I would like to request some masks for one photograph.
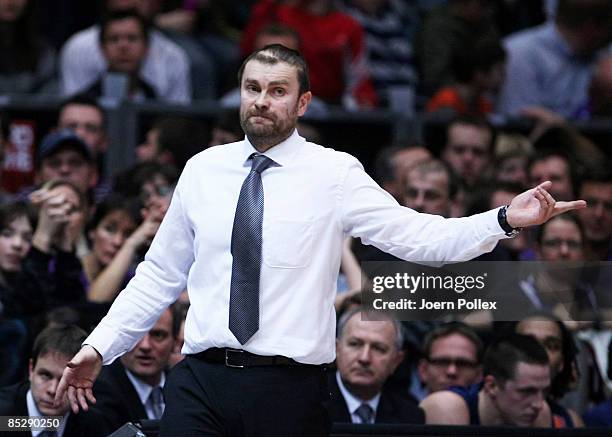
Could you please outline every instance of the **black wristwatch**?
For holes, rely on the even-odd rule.
[[[507,205],[502,207],[498,211],[498,222],[500,226],[505,233],[506,236],[511,237],[515,237],[523,228],[514,228],[508,224],[507,219],[507,210],[509,206]]]

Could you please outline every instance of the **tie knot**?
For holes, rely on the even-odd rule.
[[[162,389],[160,386],[156,386],[158,387],[153,388],[149,396],[149,397],[154,405],[161,405],[161,404],[163,400],[163,394]]]
[[[363,403],[355,410],[355,414],[361,419],[362,423],[372,423],[374,412],[373,408],[368,404],[367,403]]]
[[[251,155],[252,159],[252,164],[251,171],[254,171],[258,173],[261,173],[271,166],[274,162],[273,160],[264,155],[258,154]]]

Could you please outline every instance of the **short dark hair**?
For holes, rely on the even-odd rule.
[[[489,131],[491,137],[488,146],[488,151],[490,155],[493,155],[493,150],[496,139],[496,128],[484,118],[471,115],[462,114],[455,117],[448,122],[445,132],[446,136],[444,144],[448,144],[450,129],[456,125],[466,125]]]
[[[148,46],[149,40],[149,25],[145,19],[138,13],[136,9],[127,9],[123,10],[110,11],[103,15],[100,25],[99,40],[100,45],[103,46],[105,42],[110,23],[127,19],[133,19],[138,22],[143,34],[143,37]]]
[[[469,326],[459,322],[451,322],[437,327],[427,333],[423,342],[422,354],[425,359],[429,359],[431,354],[432,347],[434,342],[442,338],[457,334],[462,336],[469,340],[476,348],[476,357],[478,362],[480,363],[482,359],[483,349],[483,345],[482,341],[476,332],[471,328]]]
[[[521,363],[549,366],[549,358],[545,349],[533,336],[512,333],[494,341],[486,351],[483,362],[483,376],[492,375],[501,385],[514,378],[518,364]]]
[[[280,62],[296,67],[299,86],[299,91],[300,95],[310,90],[310,85],[308,67],[305,60],[299,52],[288,48],[280,44],[271,44],[250,54],[244,61],[240,67],[238,73],[238,84],[241,88],[242,78],[246,64],[252,60],[269,65],[274,65]]]
[[[25,217],[34,229],[36,225],[36,216],[31,205],[23,201],[17,201],[0,205],[0,231],[6,229],[12,222],[21,217]]]
[[[31,355],[33,366],[35,366],[38,358],[43,355],[49,353],[57,353],[65,356],[71,358],[80,350],[82,344],[87,337],[87,333],[82,329],[74,325],[54,325],[44,329],[35,339]]]
[[[80,105],[93,107],[101,114],[103,122],[103,126],[107,125],[106,124],[106,113],[102,107],[95,98],[90,95],[86,94],[77,94],[63,101],[60,105],[58,111],[58,117],[64,110],[67,106],[74,105]]]

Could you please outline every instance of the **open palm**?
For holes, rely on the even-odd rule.
[[[94,404],[96,401],[92,391],[94,382],[100,372],[102,364],[102,360],[100,356],[91,346],[85,345],[68,363],[64,371],[56,392],[55,403],[59,404],[62,398],[67,394],[73,413],[78,413],[80,408],[86,411],[89,409],[88,402]]]
[[[586,207],[586,202],[582,200],[568,201],[555,201],[548,191],[552,185],[550,181],[546,181],[536,187],[526,191],[516,196],[512,201],[507,212],[507,218],[508,224],[514,228],[520,228],[544,223],[552,217],[574,209]]]

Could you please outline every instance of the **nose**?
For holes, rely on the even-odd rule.
[[[545,398],[543,393],[542,392],[538,392],[534,397],[532,402],[531,405],[534,410],[539,411],[542,409],[544,401]]]
[[[424,204],[424,193],[422,192],[418,192],[414,200],[415,205],[415,209],[419,210],[419,212],[422,208]]]
[[[47,388],[48,395],[53,398],[55,397],[57,387],[59,383],[59,379],[53,378],[49,381]]]
[[[112,236],[112,242],[114,246],[120,247],[122,246],[124,241],[124,237],[122,233],[118,232]]]
[[[599,219],[603,219],[604,215],[605,209],[603,202],[597,202],[594,206],[594,212],[595,216]]]
[[[10,240],[11,247],[18,250],[22,248],[25,242],[23,238],[20,236],[16,235]]]
[[[566,241],[562,241],[559,248],[560,254],[562,257],[567,258],[569,255],[570,250],[569,247],[568,243]]]
[[[447,366],[446,371],[447,376],[450,377],[454,378],[457,374],[457,367],[455,363],[452,363]]]
[[[358,358],[360,363],[365,364],[366,364],[370,363],[371,359],[371,352],[369,346],[363,346],[360,351]]]
[[[268,107],[268,99],[267,94],[263,91],[258,94],[258,95],[254,103],[256,107],[256,108],[260,110]]]
[[[151,349],[151,345],[150,338],[149,334],[146,334],[141,340],[138,344],[138,347],[139,349],[147,351]]]

